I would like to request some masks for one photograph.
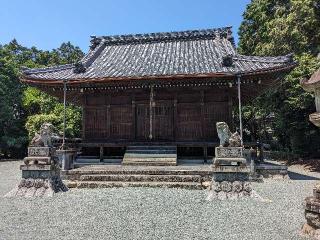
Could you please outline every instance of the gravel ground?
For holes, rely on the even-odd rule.
[[[168,239],[242,239],[267,240],[306,239],[299,236],[299,230],[304,222],[303,209],[304,198],[312,193],[312,188],[316,181],[315,177],[306,177],[301,174],[291,174],[292,180],[269,180],[263,183],[254,183],[253,187],[259,195],[269,201],[259,201],[255,199],[232,201],[206,201],[207,191],[172,189],[129,188],[109,189],[77,189],[56,195],[52,198],[28,199],[9,199],[1,197],[13,188],[20,178],[19,166],[22,162],[0,162],[0,240],[23,239],[35,240],[40,239]]]

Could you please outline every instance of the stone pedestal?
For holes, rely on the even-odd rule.
[[[25,165],[21,165],[20,168],[22,172],[22,178],[18,186],[4,196],[9,197],[20,196],[24,197],[43,196],[51,196],[55,193],[68,190],[69,189],[65,186],[60,177],[60,170],[59,165],[57,159],[55,155],[55,149],[48,147],[28,147],[28,156],[24,160]]]
[[[313,196],[307,197],[305,201],[305,217],[307,221],[303,226],[301,231],[302,235],[305,235],[313,237],[313,239],[320,239],[320,184],[319,184],[314,187],[313,194]]]
[[[217,199],[221,200],[228,199],[236,199],[244,197],[248,197],[252,195],[252,187],[249,181],[250,172],[250,168],[246,164],[246,160],[243,156],[243,147],[217,147],[215,150],[216,156],[214,160],[212,182],[212,188],[209,196],[212,199]]]
[[[216,147],[215,150],[214,166],[224,165],[241,166],[246,166],[246,160],[244,157],[244,152],[242,147]]]
[[[224,200],[225,199],[236,199],[244,197],[249,197],[252,193],[252,187],[249,181],[250,167],[228,166],[219,166],[213,168],[214,174],[213,172],[212,183],[211,198],[214,199]]]
[[[69,170],[74,168],[74,165],[73,165],[77,152],[76,150],[57,150],[56,152],[59,159],[59,162],[61,165],[62,170]]]

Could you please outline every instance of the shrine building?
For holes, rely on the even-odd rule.
[[[83,111],[81,144],[84,154],[100,161],[109,156],[123,154],[123,163],[143,162],[134,150],[152,149],[154,154],[163,150],[170,155],[158,156],[174,166],[177,162],[180,148],[200,148],[206,158],[208,154],[208,149],[218,145],[218,138],[215,126],[218,121],[227,122],[234,131],[233,109],[238,107],[239,103],[249,101],[261,94],[268,88],[279,83],[280,79],[296,65],[291,55],[266,57],[241,55],[237,53],[231,27],[213,29],[128,35],[91,37],[91,45],[88,53],[77,63],[34,69],[23,69],[22,81],[62,100],[65,88],[67,102],[81,106]],[[165,150],[156,146],[167,146]],[[155,156],[154,163],[158,161]]]

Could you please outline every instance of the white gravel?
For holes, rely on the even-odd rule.
[[[315,180],[270,180],[263,183],[254,183],[253,187],[260,196],[269,201],[260,201],[256,199],[233,201],[206,201],[207,191],[172,189],[129,188],[109,189],[90,189],[72,190],[66,193],[57,194],[52,198],[24,199],[20,198],[10,199],[1,197],[13,188],[20,178],[19,166],[22,162],[0,162],[0,240],[49,239],[168,239],[242,239],[267,240],[306,239],[299,236],[299,230],[304,222],[303,203],[305,197],[312,194],[312,190]]]

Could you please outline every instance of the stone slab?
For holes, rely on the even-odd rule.
[[[30,157],[34,156],[43,157],[49,157],[54,155],[55,153],[55,149],[50,147],[28,147],[28,156]]]
[[[39,163],[47,165],[51,164],[52,158],[50,157],[34,156],[28,156],[23,159],[25,164],[28,165],[32,165],[30,164],[31,162],[33,166],[34,165],[40,164]]]
[[[240,165],[245,166],[246,164],[246,159],[244,158],[215,158],[214,161],[214,165],[217,166],[222,166],[220,165],[225,166],[236,166]]]
[[[212,168],[214,173],[220,173],[218,172],[225,173],[250,173],[250,167],[234,166],[215,166]]]
[[[227,181],[231,182],[238,181],[248,181],[250,176],[249,175],[248,173],[233,173],[227,172],[229,173],[216,172],[218,173],[214,173],[212,177],[212,180],[218,182]]]
[[[215,150],[215,157],[218,158],[243,158],[243,148],[241,147],[216,147]]]
[[[24,170],[25,171],[30,170],[34,170],[49,171],[54,169],[55,168],[51,165],[36,164],[34,165],[20,165],[20,170]]]

